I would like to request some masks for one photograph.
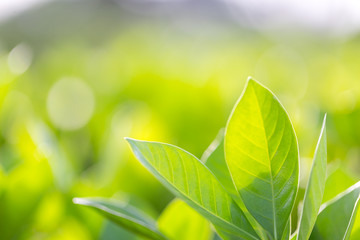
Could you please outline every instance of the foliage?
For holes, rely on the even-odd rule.
[[[218,235],[223,239],[321,239],[350,239],[359,203],[360,193],[359,182],[329,201],[321,205],[325,187],[327,155],[326,126],[326,116],[324,119],[304,197],[298,229],[291,231],[291,213],[294,209],[299,183],[299,155],[298,144],[294,129],[286,111],[274,94],[268,89],[250,77],[248,82],[229,119],[224,133],[220,132],[218,137],[203,156],[202,161],[183,149],[169,144],[137,140],[126,138],[133,152],[138,159],[155,177],[177,197],[212,223]],[[94,200],[79,200],[75,200],[99,209],[104,215],[118,224],[136,233],[144,234],[144,229],[138,230],[136,226],[145,221],[125,214],[123,210],[109,209],[105,205]],[[147,234],[149,238],[156,239],[174,239],[175,233],[182,225],[185,232],[192,225],[183,225],[185,221],[172,221],[172,227],[163,227],[164,220],[161,216],[159,222],[160,230],[152,224],[148,231],[157,232],[157,235]],[[198,228],[193,234],[201,234],[208,229],[206,224]],[[175,218],[179,215],[174,211],[171,216]],[[170,223],[169,210],[165,210]],[[193,221],[190,213],[187,220]],[[187,207],[183,205],[185,211]]]
[[[360,52],[360,39],[358,34],[335,38],[296,30],[283,32],[245,28],[214,18],[206,20],[196,13],[196,21],[184,16],[163,15],[171,21],[162,21],[150,14],[142,17],[125,3],[115,7],[107,1],[101,1],[103,6],[80,1],[49,1],[35,9],[23,11],[0,25],[0,239],[29,240],[90,240],[94,239],[109,240],[121,239],[138,240],[144,238],[117,226],[96,212],[72,204],[73,197],[101,196],[134,206],[156,220],[173,197],[134,157],[123,138],[127,136],[137,139],[153,140],[175,144],[200,157],[220,129],[225,126],[228,115],[246,80],[246,74],[252,75],[272,89],[282,101],[292,120],[300,144],[300,184],[291,217],[292,234],[299,223],[304,196],[316,143],[317,134],[323,115],[327,112],[328,171],[322,204],[327,202],[360,180],[360,152],[360,93],[358,57]],[[260,225],[239,199],[226,164],[216,161],[223,152],[219,134],[218,150],[211,154],[217,143],[213,144],[201,159],[232,196],[259,236],[264,234]],[[92,107],[93,113],[79,129],[64,129],[69,122],[83,120],[83,108],[88,110]],[[360,214],[356,214],[351,240],[360,240]],[[205,161],[210,153],[214,158]]]

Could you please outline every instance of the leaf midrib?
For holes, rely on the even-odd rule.
[[[276,224],[277,226],[276,220],[275,205],[273,179],[272,173],[270,156],[269,151],[269,146],[267,137],[265,129],[264,122],[262,114],[260,110],[260,106],[258,98],[255,92],[255,90],[252,86],[253,95],[254,94],[257,106],[258,114],[260,117],[262,129],[263,129],[264,137],[267,148],[266,147],[267,156],[269,164],[270,181],[272,196],[273,219],[274,221],[273,225],[274,233],[274,238],[277,239],[277,231]]]

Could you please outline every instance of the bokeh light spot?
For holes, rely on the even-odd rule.
[[[33,57],[33,52],[31,48],[27,45],[23,43],[14,47],[10,52],[8,56],[8,65],[11,72],[15,74],[19,75],[25,72],[30,67]]]
[[[75,78],[63,78],[55,83],[50,90],[48,95],[47,102],[47,110],[50,118],[53,124],[57,127],[63,130],[75,130],[80,128],[86,125],[90,119],[92,115],[94,108],[95,102],[94,95],[91,88],[83,81],[79,79]]]

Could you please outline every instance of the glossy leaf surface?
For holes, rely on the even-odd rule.
[[[339,240],[348,239],[349,235],[351,232],[353,224],[355,220],[355,216],[359,201],[360,189],[360,181],[347,190],[328,202],[322,205],[321,210],[316,221],[314,229],[310,237],[310,239],[314,240],[319,239],[326,239]]]
[[[214,224],[230,231],[246,239],[259,239],[252,227],[241,210],[212,173],[199,159],[187,152],[175,146],[162,143],[142,141],[131,139],[127,139],[134,153],[141,163],[164,184],[167,188]]]
[[[158,230],[155,220],[154,220],[139,210],[129,205],[117,203],[113,201],[108,200],[99,198],[74,198],[73,202],[76,204],[87,206],[97,210],[108,219],[120,226],[125,228],[137,234],[156,240],[164,240],[168,239]]]
[[[293,127],[287,114],[283,107],[275,96],[266,88],[254,80],[250,79],[243,94],[240,98],[233,111],[228,122],[225,137],[225,157],[234,182],[238,191],[248,210],[254,217],[270,234],[275,239],[280,239],[284,231],[292,209],[294,204],[298,186],[298,174],[299,170],[297,141]]]
[[[311,171],[305,194],[303,207],[302,211],[297,239],[300,240],[308,240],[314,226],[322,201],[325,186],[326,176],[327,152],[326,129],[326,116],[325,116],[322,128],[318,142],[315,152],[313,163]]]
[[[158,220],[158,226],[162,233],[164,233],[169,239],[174,240],[181,240],[185,239],[190,240],[209,240],[212,233],[209,222],[202,216],[184,202],[178,199],[175,199],[167,206],[160,216]]]

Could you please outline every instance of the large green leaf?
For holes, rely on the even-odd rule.
[[[148,216],[144,213],[137,209],[127,204],[122,204],[110,200],[99,198],[74,198],[73,201],[74,203],[90,207],[95,209],[98,211],[108,219],[122,227],[123,227],[137,234],[156,240],[164,240],[168,239],[157,229],[156,221]]]
[[[360,181],[347,190],[328,202],[322,205],[320,212],[316,221],[314,229],[309,239],[315,240],[322,239],[341,240],[348,239],[351,232],[359,202],[360,190]]]
[[[238,191],[248,210],[254,217],[269,233],[275,239],[280,239],[282,236],[294,204],[298,186],[299,163],[298,145],[294,130],[287,114],[283,107],[278,100],[268,89],[251,79],[249,79],[245,90],[235,107],[228,122],[225,137],[225,157],[231,174]]]
[[[187,152],[175,146],[162,143],[142,141],[131,139],[127,139],[135,155],[150,172],[169,189],[176,195],[208,219],[215,225],[230,231],[245,239],[259,239],[259,238],[241,210],[219,182],[216,178],[202,162],[194,156]]]
[[[322,201],[325,186],[326,176],[327,152],[326,129],[326,115],[324,119],[321,132],[315,152],[313,163],[309,179],[305,193],[302,213],[300,218],[300,222],[297,239],[300,240],[308,240],[314,226]]]
[[[164,233],[169,239],[174,240],[209,240],[212,234],[209,222],[201,215],[189,206],[184,202],[178,199],[175,199],[169,204],[159,217],[158,222],[158,226],[162,233]]]

